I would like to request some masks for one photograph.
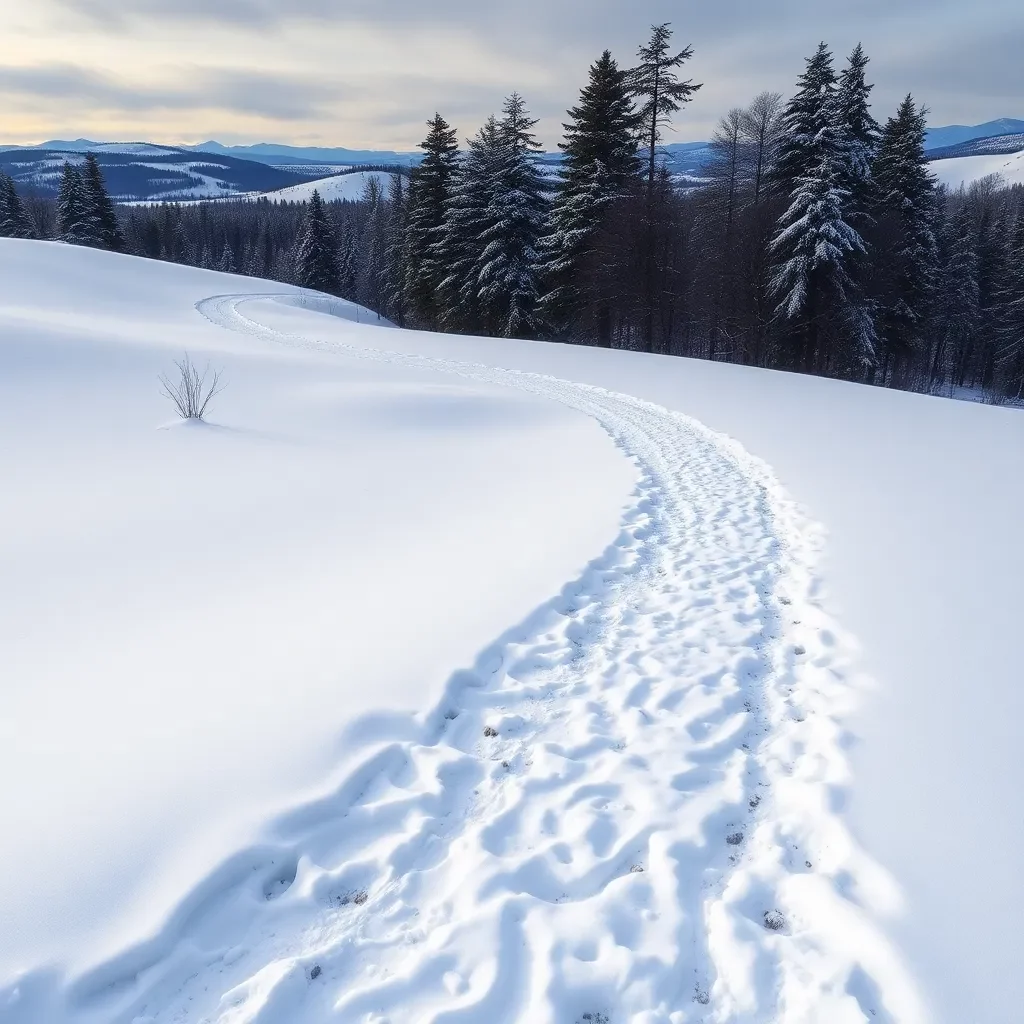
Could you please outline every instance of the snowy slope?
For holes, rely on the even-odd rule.
[[[450,671],[555,592],[613,538],[636,473],[595,423],[556,404],[439,374],[293,351],[224,331],[195,312],[197,300],[254,287],[251,280],[54,244],[0,242],[0,467],[6,488],[0,511],[0,692],[0,773],[23,784],[0,789],[0,874],[18,884],[0,887],[0,993],[15,973],[48,963],[76,974],[155,930],[174,905],[233,852],[257,844],[274,812],[321,791],[389,720],[346,733],[363,714],[418,711],[437,703]],[[199,363],[223,368],[228,387],[216,401],[209,427],[177,427],[156,380],[186,348]],[[36,973],[0,998],[0,1021],[61,1021],[53,977]],[[89,1003],[69,996],[87,1020]]]
[[[990,175],[999,175],[1005,185],[1024,183],[1024,151],[1011,154],[985,155],[958,157],[936,160],[929,163],[928,168],[941,183],[954,190],[972,183]]]
[[[244,279],[30,243],[6,243],[2,327],[13,373],[1,410],[20,426],[4,472],[18,498],[1,533],[14,574],[0,650],[21,655],[0,677],[18,680],[7,744],[23,785],[3,794],[13,836],[0,929],[0,965],[31,972],[0,994],[0,1022],[270,1024],[406,1021],[695,1022],[1012,1021],[1021,998],[1020,796],[1014,784],[1024,710],[1015,667],[1024,555],[1015,541],[1023,484],[1009,471],[1024,449],[1021,413],[762,371],[593,349],[384,331],[350,305]],[[151,380],[184,341],[230,369],[217,431],[155,430]],[[820,566],[820,533],[781,488],[779,477],[829,528],[828,562]],[[56,267],[77,267],[57,300],[40,285]],[[71,492],[84,510],[67,517]]]
[[[361,199],[368,180],[372,178],[379,182],[385,195],[392,175],[386,172],[361,171],[342,174],[336,174],[306,183],[292,186],[262,194],[273,202],[305,202],[309,200],[314,190],[318,190],[323,201],[348,200],[352,201]]]

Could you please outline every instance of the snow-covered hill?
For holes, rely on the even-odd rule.
[[[1024,700],[1016,680],[1024,553],[1016,540],[1024,485],[1011,468],[1024,449],[1022,413],[759,370],[568,346],[433,335],[390,329],[351,304],[260,281],[52,244],[0,240],[0,471],[7,485],[0,509],[0,688],[0,817],[0,1023],[14,1024],[315,1024],[457,1020],[481,1024],[1011,1021],[1023,996],[1019,852],[1024,807],[1016,781]],[[209,426],[174,426],[155,380],[184,349],[226,373]]]
[[[935,160],[928,164],[928,169],[941,183],[954,190],[980,180],[991,175],[998,175],[1004,185],[1024,183],[1024,150],[1010,154],[995,154],[957,157]]]
[[[172,147],[162,147],[144,143],[110,143],[92,145],[112,196],[119,201],[173,201],[230,196],[252,192],[268,191],[301,183],[314,176],[291,168],[276,168],[260,163],[229,156],[199,153]],[[20,188],[33,194],[52,197],[57,193],[64,163],[81,164],[85,153],[79,149],[20,149],[0,150],[0,170],[10,174]]]
[[[262,194],[267,198],[276,202],[305,202],[309,200],[314,190],[318,190],[323,201],[350,200],[359,200],[363,195],[369,179],[375,179],[380,185],[385,196],[392,174],[387,172],[369,171],[355,171],[341,174],[335,174],[298,185]]]

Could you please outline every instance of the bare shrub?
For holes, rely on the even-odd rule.
[[[179,372],[178,381],[172,381],[166,374],[161,374],[159,379],[162,385],[162,392],[174,405],[181,419],[203,420],[210,401],[227,386],[221,383],[221,371],[211,371],[208,363],[201,375],[186,351],[182,360],[174,362]]]

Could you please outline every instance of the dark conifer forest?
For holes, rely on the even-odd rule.
[[[114,207],[94,159],[65,169],[57,201],[25,200],[8,177],[0,179],[0,236],[47,238],[315,288],[356,301],[404,327],[479,335],[547,339],[804,372],[904,389],[947,394],[969,388],[995,402],[1024,397],[1024,188],[986,179],[953,194],[937,186],[924,156],[926,108],[911,94],[880,119],[872,103],[868,58],[860,46],[839,62],[824,42],[807,59],[790,98],[764,92],[720,119],[701,178],[678,178],[667,170],[658,149],[701,87],[683,74],[692,49],[673,47],[671,26],[660,25],[639,50],[635,66],[623,66],[607,51],[599,56],[564,124],[561,164],[542,163],[528,103],[517,92],[460,146],[460,132],[438,113],[428,121],[419,165],[370,182],[359,201],[278,203],[265,199]]]

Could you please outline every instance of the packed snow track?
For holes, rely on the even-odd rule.
[[[899,899],[887,877],[856,845],[839,817],[848,780],[842,724],[852,686],[850,644],[820,606],[814,566],[821,539],[762,462],[690,418],[624,394],[532,373],[341,344],[309,333],[285,335],[258,322],[261,302],[297,302],[295,295],[223,296],[199,302],[198,310],[215,324],[291,346],[334,349],[342,356],[422,367],[543,395],[596,419],[638,470],[638,482],[615,542],[559,593],[451,678],[442,702],[420,718],[380,721],[360,767],[328,799],[292,810],[273,825],[274,842],[240,853],[187,898],[159,936],[76,981],[74,1020],[143,1024],[370,1024],[513,1024],[920,1021],[926,1015],[882,924]],[[345,303],[323,299],[321,311],[346,316]]]

